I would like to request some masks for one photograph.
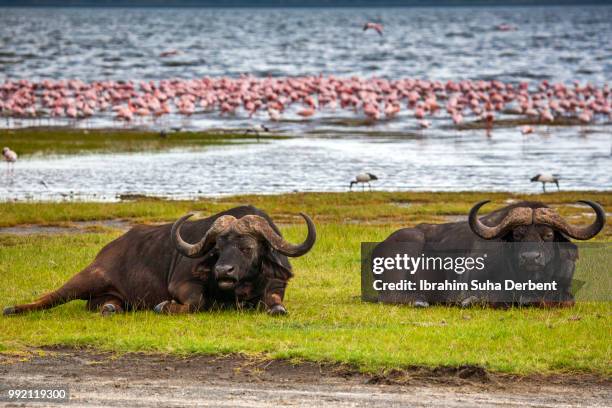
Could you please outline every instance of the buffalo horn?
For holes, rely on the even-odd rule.
[[[187,257],[192,258],[196,258],[204,255],[214,243],[218,234],[226,229],[237,220],[234,216],[226,215],[217,218],[201,240],[195,244],[189,244],[182,239],[180,235],[180,230],[183,223],[189,218],[194,215],[194,213],[190,213],[176,220],[172,228],[171,237],[173,242],[178,252]]]
[[[540,208],[535,210],[534,218],[536,223],[547,225],[563,233],[572,238],[579,240],[587,240],[592,238],[600,232],[604,226],[606,221],[606,215],[604,209],[598,204],[594,202],[586,200],[580,200],[579,202],[589,206],[596,212],[596,219],[591,225],[584,227],[579,227],[571,225],[565,220],[555,211],[549,208]]]
[[[481,238],[489,240],[503,236],[513,228],[520,225],[530,225],[532,222],[533,209],[529,208],[519,207],[511,209],[498,225],[490,227],[482,223],[478,218],[478,212],[481,207],[490,202],[490,200],[485,200],[474,205],[470,211],[468,219],[469,225],[472,231]]]
[[[239,228],[243,228],[248,232],[257,234],[264,238],[274,249],[284,255],[292,257],[298,257],[303,255],[309,251],[313,246],[316,240],[316,231],[314,223],[307,215],[300,213],[306,222],[308,230],[307,236],[303,243],[296,245],[289,243],[285,239],[275,232],[266,219],[256,215],[248,215],[240,219],[235,227]]]

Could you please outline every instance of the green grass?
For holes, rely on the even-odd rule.
[[[220,131],[196,132],[168,132],[165,138],[161,137],[159,132],[130,129],[91,129],[45,128],[28,128],[15,130],[7,129],[0,129],[0,145],[10,147],[21,156],[44,154],[73,154],[89,152],[131,152],[150,151],[174,148],[200,148],[212,145],[218,145],[236,143],[255,142],[256,136],[252,134],[230,133]],[[273,138],[280,138],[280,136],[261,135],[261,140]]]
[[[423,222],[443,222],[450,216],[466,216],[475,202],[489,198],[493,202],[482,209],[483,213],[505,205],[507,200],[531,200],[542,201],[557,208],[561,215],[574,217],[571,222],[579,223],[593,220],[583,214],[592,211],[587,207],[576,207],[572,204],[581,199],[588,199],[600,202],[605,208],[612,209],[612,192],[573,192],[568,192],[530,195],[522,194],[477,192],[454,193],[404,192],[304,193],[273,195],[245,195],[193,201],[171,201],[151,199],[144,199],[114,203],[76,202],[57,203],[33,202],[0,203],[0,228],[22,224],[63,225],[78,221],[89,221],[111,219],[122,219],[135,222],[148,223],[173,220],[189,211],[197,210],[206,215],[239,205],[251,204],[268,211],[278,222],[291,222],[299,220],[298,212],[304,212],[310,215],[318,222],[349,224],[353,223],[375,225],[383,224],[408,226]],[[598,240],[612,238],[612,228],[609,222]]]
[[[289,284],[285,301],[290,315],[284,318],[273,318],[258,312],[221,311],[183,316],[160,316],[150,312],[135,312],[106,319],[85,310],[83,301],[73,302],[47,311],[0,319],[0,351],[11,352],[48,345],[91,346],[105,350],[166,352],[179,354],[200,353],[239,353],[272,357],[350,363],[367,372],[414,366],[452,366],[476,364],[493,371],[522,374],[587,372],[610,376],[612,355],[611,304],[603,302],[581,303],[571,309],[521,309],[503,310],[438,307],[423,309],[360,302],[360,242],[382,240],[399,226],[448,215],[464,214],[473,202],[485,196],[492,196],[498,205],[511,196],[506,194],[355,193],[233,197],[215,201],[185,202],[150,201],[116,204],[58,204],[0,205],[2,222],[42,222],[121,217],[148,221],[174,218],[188,209],[199,208],[212,211],[248,201],[265,209],[283,222],[281,229],[294,242],[303,239],[306,228],[292,216],[299,210],[314,214],[318,224],[319,240],[311,253],[294,260],[295,277]],[[0,296],[6,305],[29,301],[49,290],[56,288],[90,262],[101,247],[121,233],[107,231],[102,233],[46,236],[0,236]],[[586,195],[610,206],[611,194],[584,193],[565,193],[546,195],[546,201],[561,205]],[[414,204],[410,206],[398,206],[397,202]],[[561,207],[568,212],[580,209]],[[443,198],[452,204],[440,204]]]

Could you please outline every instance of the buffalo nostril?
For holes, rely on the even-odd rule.
[[[232,275],[234,271],[234,267],[230,265],[220,265],[215,267],[216,271],[219,275],[226,276],[230,276]]]
[[[521,254],[520,258],[522,262],[539,262],[542,258],[542,254],[538,252],[527,252],[529,253],[525,253]]]

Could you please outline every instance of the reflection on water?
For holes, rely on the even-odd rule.
[[[482,190],[528,192],[541,192],[541,185],[529,182],[529,178],[540,172],[560,173],[562,190],[612,190],[611,142],[609,134],[601,132],[578,136],[569,130],[557,132],[548,136],[522,136],[514,130],[500,130],[491,138],[486,138],[481,131],[464,131],[453,137],[434,137],[430,136],[391,138],[348,137],[343,139],[310,137],[271,141],[267,143],[234,146],[212,147],[204,150],[130,154],[102,154],[21,159],[10,177],[5,174],[0,185],[0,200],[23,199],[69,199],[114,200],[121,194],[145,194],[176,199],[215,195],[249,193],[275,193],[299,191],[347,191],[350,180],[359,172],[370,171],[381,179],[373,185],[376,190],[422,190],[443,191]]]

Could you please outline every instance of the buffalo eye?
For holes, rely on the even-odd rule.
[[[514,230],[513,233],[513,239],[515,240],[519,240],[524,237],[522,232],[518,230]]]
[[[241,252],[242,252],[246,255],[250,255],[252,251],[251,247],[245,246],[240,248]]]
[[[554,232],[550,231],[548,231],[544,233],[542,237],[545,241],[552,241],[554,238]]]

